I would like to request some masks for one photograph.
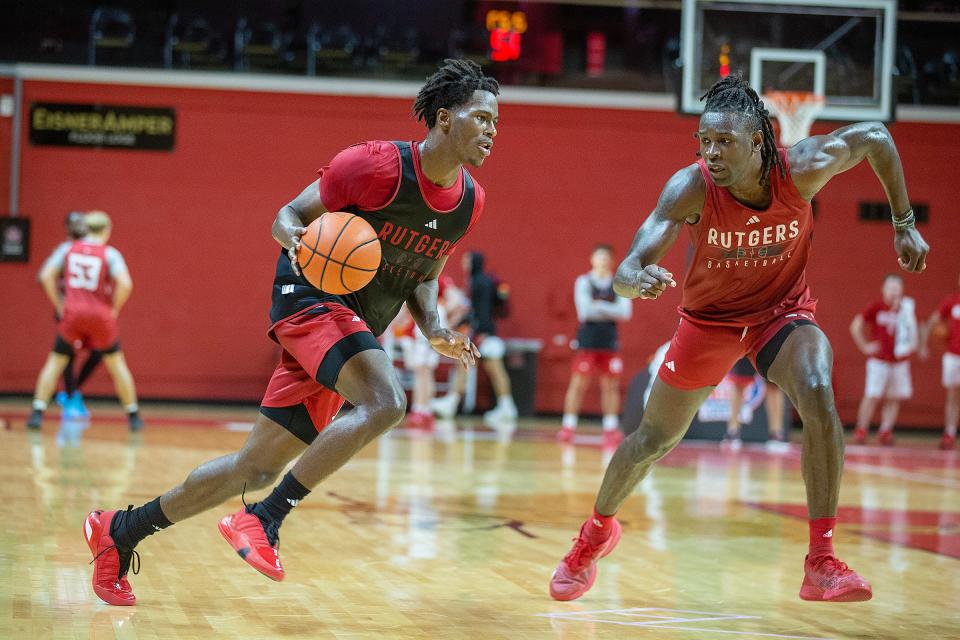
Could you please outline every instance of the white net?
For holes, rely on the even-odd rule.
[[[810,92],[769,91],[762,96],[765,104],[772,114],[776,116],[779,124],[781,146],[790,147],[809,135],[812,124],[824,107],[825,98]]]

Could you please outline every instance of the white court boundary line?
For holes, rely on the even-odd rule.
[[[26,80],[164,87],[344,96],[395,98],[414,98],[420,87],[420,83],[398,81],[349,78],[263,75],[246,73],[191,71],[157,69],[103,68],[80,66],[19,63],[0,65],[0,77],[12,77]],[[585,108],[677,112],[677,101],[674,94],[511,86],[505,84],[500,97],[501,103]],[[960,108],[917,105],[897,105],[896,114],[897,121],[960,124]]]
[[[675,626],[681,624],[692,624],[709,621],[762,620],[761,616],[660,608],[654,607],[637,608],[539,614],[534,614],[539,617],[577,622],[596,622],[651,629],[658,629],[692,631],[707,633],[732,634],[747,636],[802,640],[832,640],[824,637],[791,635],[768,632],[759,632],[723,629],[714,629],[689,626]],[[652,620],[637,622],[594,617],[599,614],[612,614],[625,617],[652,618]],[[693,614],[706,617],[678,617],[673,614]],[[646,612],[664,612],[672,615],[665,616]]]

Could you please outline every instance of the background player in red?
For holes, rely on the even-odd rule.
[[[639,427],[620,444],[608,467],[591,517],[585,522],[571,551],[564,557],[551,578],[550,591],[555,600],[571,600],[585,593],[596,579],[598,560],[612,551],[622,531],[614,515],[657,460],[679,443],[701,403],[740,357],[749,355],[762,375],[784,389],[804,422],[802,461],[810,521],[810,543],[800,595],[804,600],[865,601],[873,595],[869,584],[837,558],[832,547],[843,461],[843,433],[832,393],[832,353],[829,341],[814,321],[815,304],[803,275],[811,244],[812,225],[811,198],[833,177],[867,159],[886,191],[894,215],[894,247],[902,269],[922,272],[928,248],[915,227],[899,156],[889,133],[881,123],[859,123],[805,139],[788,150],[778,149],[768,114],[755,91],[737,74],[719,81],[702,97],[707,101],[695,136],[699,144],[698,161],[675,173],[665,185],[655,209],[639,228],[628,256],[616,271],[615,290],[626,298],[655,299],[676,284],[670,272],[657,265],[686,226],[695,249],[683,286],[680,323],[658,373]]]
[[[126,410],[130,429],[136,431],[144,426],[139,415],[134,381],[119,345],[116,320],[132,289],[132,281],[122,256],[115,248],[107,244],[111,231],[111,223],[107,214],[95,210],[84,217],[87,235],[49,258],[40,274],[40,281],[60,320],[55,345],[39,375],[33,401],[33,410],[27,424],[28,428],[40,428],[43,414],[54,392],[57,380],[68,364],[76,348],[86,348],[103,353],[104,362],[113,381],[120,401]],[[57,284],[63,274],[63,295]]]
[[[595,374],[600,375],[603,440],[604,447],[614,448],[623,438],[619,426],[620,382],[623,365],[619,352],[618,322],[629,320],[632,312],[632,302],[617,296],[613,290],[613,252],[611,246],[603,244],[596,246],[590,256],[591,271],[577,277],[574,287],[574,301],[580,326],[578,330],[570,380],[565,398],[561,429],[557,437],[562,442],[572,442],[584,394]]]
[[[440,325],[437,311],[438,277],[451,251],[479,218],[484,204],[483,191],[462,165],[480,167],[491,153],[498,119],[498,82],[484,75],[478,65],[466,60],[446,60],[420,89],[414,105],[415,116],[426,123],[429,132],[421,143],[371,141],[347,148],[320,171],[320,177],[277,213],[272,236],[282,247],[277,261],[269,335],[283,347],[282,358],[269,382],[252,433],[241,450],[200,465],[179,485],[139,508],[90,512],[83,526],[88,545],[95,558],[93,581],[95,594],[112,605],[131,605],[137,602],[126,576],[137,544],[148,535],[220,504],[231,497],[270,486],[291,460],[300,457],[267,498],[220,520],[219,529],[237,554],[263,574],[277,581],[285,577],[278,552],[280,526],[288,513],[319,483],[342,466],[366,445],[404,418],[406,399],[393,365],[374,337],[385,330],[404,303],[436,350],[471,367],[479,353],[469,338]],[[354,294],[335,296],[313,287],[300,274],[295,255],[306,225],[327,211],[348,210],[366,219],[378,231],[382,252],[380,271],[371,283]],[[346,398],[353,408],[336,416]]]
[[[920,357],[925,360],[929,355],[929,336],[936,331],[946,338],[946,350],[942,357],[942,383],[946,391],[944,434],[939,447],[944,450],[951,450],[955,447],[958,424],[960,424],[960,289],[944,299],[925,324],[921,332]]]
[[[94,371],[101,361],[103,355],[98,351],[90,351],[78,374],[74,375],[74,359],[71,355],[63,371],[64,391],[58,392],[55,397],[57,402],[63,408],[65,415],[88,416],[89,413],[83,402],[81,390],[84,383]],[[66,217],[65,222],[67,237],[52,253],[43,264],[38,272],[38,281],[45,268],[55,260],[62,260],[62,256],[74,242],[84,237],[87,231],[84,220],[86,214],[82,211],[70,211]],[[63,295],[62,276],[59,283],[60,294]],[[61,318],[55,317],[58,324]]]
[[[916,348],[916,342],[912,341],[904,348],[903,334],[917,335],[913,300],[904,297],[904,287],[902,278],[894,273],[883,279],[882,298],[854,317],[850,326],[850,333],[861,352],[867,356],[865,386],[853,435],[854,443],[866,444],[871,420],[882,399],[881,421],[877,441],[884,446],[893,446],[893,431],[902,401],[912,397],[912,385],[909,356]]]

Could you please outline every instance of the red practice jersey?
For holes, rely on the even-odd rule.
[[[871,357],[890,362],[895,362],[906,358],[897,358],[895,354],[897,317],[899,312],[881,300],[869,306],[862,314],[864,321],[867,326],[870,338],[879,344],[879,351]]]
[[[62,268],[64,283],[64,310],[74,310],[84,308],[112,308],[113,284],[113,275],[123,263],[122,258],[117,250],[110,246],[81,240],[73,243],[64,255]]]
[[[942,321],[946,322],[948,327],[948,335],[947,350],[953,354],[960,355],[960,293],[956,293],[943,301],[938,309],[939,315]]]
[[[770,173],[771,203],[765,210],[754,209],[739,202],[725,188],[715,185],[702,158],[698,163],[706,187],[706,195],[699,223],[689,226],[694,252],[684,281],[680,315],[703,323],[733,326],[751,326],[767,322],[784,310],[799,308],[815,311],[816,300],[812,298],[804,275],[812,242],[813,221],[810,203],[802,198],[791,178],[786,149],[779,149],[787,176],[782,178],[775,166]]]

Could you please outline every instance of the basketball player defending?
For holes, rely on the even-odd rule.
[[[570,382],[565,396],[562,427],[556,436],[560,442],[572,442],[584,394],[594,374],[600,374],[603,439],[603,448],[613,450],[623,439],[619,426],[620,376],[624,365],[620,357],[617,322],[630,320],[633,304],[628,300],[617,296],[613,290],[613,251],[611,245],[601,244],[594,248],[590,258],[591,271],[577,277],[574,288],[574,301],[580,325],[576,338],[576,354],[573,361]]]
[[[756,93],[739,76],[730,76],[716,83],[703,97],[707,102],[696,133],[700,160],[676,173],[667,183],[655,208],[638,230],[628,256],[618,268],[614,283],[619,296],[654,300],[676,284],[671,274],[657,265],[687,225],[695,249],[683,287],[680,323],[660,368],[639,427],[619,446],[608,467],[591,517],[585,522],[571,551],[562,560],[550,580],[550,594],[557,600],[577,599],[595,583],[598,560],[613,551],[622,530],[614,516],[652,466],[681,440],[697,409],[738,358],[748,355],[764,377],[783,388],[804,422],[802,468],[808,499],[810,541],[800,598],[821,601],[860,601],[872,598],[871,585],[836,557],[833,545],[843,454],[843,435],[831,388],[832,356],[830,344],[814,320],[815,304],[803,275],[811,246],[812,220],[810,200],[833,177],[867,159],[885,189],[894,215],[894,248],[904,271],[922,272],[929,248],[915,228],[898,152],[887,129],[880,123],[856,123],[825,135],[806,138],[788,150],[777,148],[768,113]]]
[[[126,576],[136,547],[146,536],[218,505],[232,497],[270,486],[292,458],[300,457],[268,497],[220,520],[219,531],[241,558],[268,577],[280,581],[285,576],[278,553],[278,531],[286,515],[319,484],[371,441],[404,419],[406,400],[392,363],[376,341],[405,301],[415,320],[436,350],[471,367],[479,353],[468,337],[439,325],[437,309],[437,278],[454,247],[480,217],[485,194],[462,165],[481,166],[491,152],[498,119],[498,84],[470,60],[446,60],[419,91],[413,110],[429,129],[423,142],[368,142],[348,147],[319,172],[321,177],[277,213],[272,235],[282,247],[276,269],[269,335],[283,347],[282,358],[269,383],[253,431],[241,450],[198,466],[180,485],[135,510],[95,510],[86,517],[84,532],[95,561],[93,590],[107,604],[134,605],[136,599]],[[326,211],[350,210],[371,223],[378,232],[382,249],[381,271],[367,287],[351,295],[333,296],[313,287],[301,276],[296,261],[297,247],[306,225]],[[353,408],[334,419],[346,399]]]
[[[83,238],[61,248],[48,259],[41,270],[39,279],[60,320],[55,344],[38,376],[28,428],[37,429],[41,426],[43,413],[54,393],[58,379],[70,363],[77,345],[102,354],[104,362],[113,381],[120,401],[127,413],[130,431],[139,431],[144,425],[139,413],[134,381],[119,345],[116,320],[132,289],[132,281],[123,258],[118,250],[107,244],[111,231],[111,220],[105,212],[92,211],[83,218],[87,232]],[[63,295],[58,284],[63,273]]]

